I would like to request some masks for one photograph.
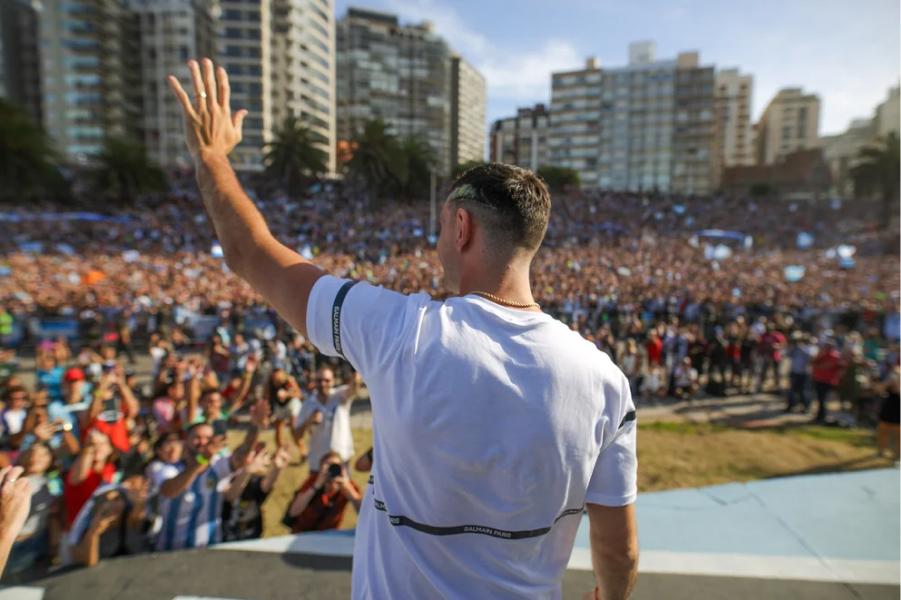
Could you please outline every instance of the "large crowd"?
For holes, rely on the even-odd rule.
[[[350,425],[350,405],[365,389],[348,364],[325,357],[265,306],[251,288],[229,272],[190,183],[182,181],[165,199],[151,198],[103,215],[15,208],[0,212],[7,233],[0,241],[0,465],[19,464],[32,484],[32,510],[6,571],[13,578],[58,565],[93,565],[103,558],[152,550],[162,551],[258,537],[263,533],[262,506],[290,461],[306,460],[311,471],[284,508],[283,523],[293,532],[339,527],[348,507],[359,507],[361,492],[349,475],[372,467],[372,449],[354,448]],[[879,447],[898,457],[899,267],[896,226],[888,228],[850,203],[804,203],[736,197],[684,197],[657,193],[569,194],[556,202],[546,241],[532,269],[536,302],[608,353],[627,375],[637,403],[762,391],[784,394],[787,411],[809,411],[821,423],[836,423],[829,399],[841,401],[841,419],[879,427]],[[328,185],[299,203],[282,198],[257,201],[276,237],[336,275],[368,280],[405,293],[425,291],[439,299],[447,296],[429,228],[429,206],[371,204]],[[41,323],[61,319],[76,324],[68,336],[49,336]],[[28,385],[18,366],[34,354],[34,385]],[[132,369],[148,353],[152,365],[147,376]]]

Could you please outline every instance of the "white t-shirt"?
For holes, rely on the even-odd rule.
[[[319,395],[315,392],[307,396],[301,407],[296,420],[296,427],[300,426],[318,410],[323,413],[323,423],[310,426],[310,438],[308,464],[313,468],[318,469],[321,458],[330,451],[338,452],[341,456],[341,461],[348,462],[354,456],[354,447],[350,419],[350,410],[354,397],[348,397],[348,385],[333,388],[330,392],[327,400],[324,404],[320,402]]]
[[[473,295],[436,302],[424,294],[406,296],[362,283],[324,276],[315,283],[308,305],[307,323],[310,340],[326,355],[344,355],[364,378],[372,396],[374,465],[359,516],[354,553],[353,598],[560,598],[560,580],[569,559],[585,502],[618,507],[636,500],[635,414],[627,379],[605,354],[547,314],[509,309]]]
[[[174,498],[166,498],[160,494],[158,511],[163,521],[162,529],[157,539],[157,551],[204,547],[222,541],[221,517],[225,491],[230,483],[231,470],[228,456],[217,456],[207,469],[197,476],[185,492]],[[184,468],[184,462],[177,465],[165,465],[152,474],[151,486],[158,488],[167,479],[179,474]]]

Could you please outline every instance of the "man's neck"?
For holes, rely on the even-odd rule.
[[[482,292],[492,295],[509,302],[519,304],[531,304],[535,301],[531,291],[529,279],[529,264],[521,265],[509,264],[502,269],[500,273],[488,271],[461,275],[460,290],[460,296],[476,292]],[[536,308],[532,310],[540,310]]]

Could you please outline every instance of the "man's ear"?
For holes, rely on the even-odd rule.
[[[455,229],[456,234],[455,239],[455,244],[458,251],[462,251],[471,243],[473,234],[473,222],[471,213],[463,208],[457,208],[454,215]]]

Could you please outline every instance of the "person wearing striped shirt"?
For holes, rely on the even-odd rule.
[[[169,464],[154,473],[158,480],[150,483],[159,490],[158,514],[162,517],[163,525],[156,542],[156,550],[161,551],[202,547],[221,542],[223,533],[221,520],[222,508],[225,501],[234,501],[239,497],[250,476],[249,472],[242,468],[233,468],[231,457],[220,453],[224,446],[224,437],[214,435],[213,427],[207,423],[194,424],[187,432],[182,461],[176,464]]]

